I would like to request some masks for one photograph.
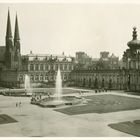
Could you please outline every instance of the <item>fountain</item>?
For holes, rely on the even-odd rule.
[[[82,98],[74,96],[62,95],[62,85],[61,72],[59,68],[58,69],[56,79],[55,93],[54,96],[50,96],[46,98],[39,100],[41,101],[36,101],[32,100],[31,103],[34,104],[38,105],[42,107],[57,107],[67,105],[72,105],[81,103],[82,99]]]
[[[50,101],[48,106],[56,107],[57,106],[64,105],[64,102],[62,98],[62,81],[60,68],[58,68],[57,75],[56,76],[55,91],[54,97],[52,101]]]
[[[25,94],[27,95],[32,95],[31,87],[30,78],[26,73],[25,78],[25,83],[24,81]]]

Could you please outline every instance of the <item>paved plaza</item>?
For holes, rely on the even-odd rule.
[[[108,113],[101,113],[103,114],[95,113],[90,113],[74,115],[70,115],[62,113],[57,111],[56,112],[54,108],[42,108],[38,106],[30,104],[30,97],[13,97],[0,95],[0,114],[5,114],[15,119],[18,122],[3,124],[0,125],[0,136],[7,136],[5,137],[12,136],[27,136],[32,137],[36,136],[43,137],[78,137],[104,137],[109,136],[116,137],[114,136],[123,137],[133,137],[133,135],[132,135],[118,131],[109,127],[108,125],[114,123],[129,121],[138,120],[140,115],[140,109],[130,110],[121,111]],[[122,92],[113,91],[105,93],[106,92],[95,94],[94,90],[89,92],[83,95],[84,96],[96,96],[109,94],[125,96],[132,98],[140,99],[140,97],[139,96],[131,95],[127,95],[126,93]],[[16,107],[16,103],[18,103],[21,102],[20,106]]]

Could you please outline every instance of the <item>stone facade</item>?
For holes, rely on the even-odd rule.
[[[126,89],[128,88],[127,81],[128,80],[126,76],[125,75],[125,71],[119,70],[120,69],[116,70],[118,69],[114,70],[80,70],[76,71],[76,70],[71,73],[71,78],[72,78],[74,82],[74,86],[75,85],[79,87],[86,87],[96,89],[103,89],[101,88],[108,89],[117,89],[121,90],[122,89]]]
[[[140,41],[138,40],[137,39],[137,35],[136,28],[134,28],[133,35],[133,39],[127,44],[129,48],[124,53],[122,60],[123,60],[123,65],[121,69],[117,64],[115,67],[100,67],[103,65],[99,65],[99,67],[88,69],[90,68],[84,69],[79,69],[72,71],[71,76],[72,79],[74,83],[72,84],[81,87],[85,87],[97,89],[103,88],[110,89],[124,90],[131,91],[140,91],[140,47]],[[102,52],[101,55],[101,59],[104,59],[102,60],[107,61],[106,58],[110,58],[108,57],[109,53],[107,52]],[[115,58],[116,63],[118,62],[117,57],[112,57]],[[108,65],[104,63],[103,63],[102,64],[106,66]],[[97,62],[100,63],[100,61]]]
[[[74,58],[72,57],[67,57],[63,55],[60,56],[56,55],[51,55],[43,54],[45,55],[33,54],[28,54],[30,55],[22,56],[22,71],[19,72],[19,74],[18,78],[21,83],[24,83],[24,80],[25,74],[28,74],[30,77],[32,83],[55,83],[56,76],[58,69],[59,68],[60,68],[62,77],[62,81],[64,82],[68,82],[70,78],[69,77],[70,72],[74,69],[75,63]]]

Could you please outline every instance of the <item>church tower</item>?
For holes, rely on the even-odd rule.
[[[10,13],[8,9],[7,27],[6,34],[6,44],[5,59],[6,68],[9,69],[20,69],[21,63],[20,45],[20,39],[19,35],[18,20],[17,15],[16,13],[15,26],[14,38],[13,40],[11,26]]]
[[[11,69],[12,67],[13,57],[14,57],[12,52],[13,50],[13,40],[11,26],[10,13],[8,9],[7,25],[6,34],[6,39],[5,37],[6,43],[5,41],[6,45],[5,58],[5,62],[6,68]]]
[[[20,69],[21,65],[21,60],[20,47],[20,38],[19,33],[18,20],[17,14],[16,13],[15,26],[14,39],[14,66],[16,69]]]

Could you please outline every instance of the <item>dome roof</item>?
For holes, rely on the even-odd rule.
[[[127,45],[130,47],[140,47],[140,40],[132,40],[128,42]]]
[[[137,39],[137,34],[136,27],[134,27],[133,30],[133,36],[132,34],[133,38],[133,39],[126,44],[130,47],[139,48],[140,46],[140,40]]]

